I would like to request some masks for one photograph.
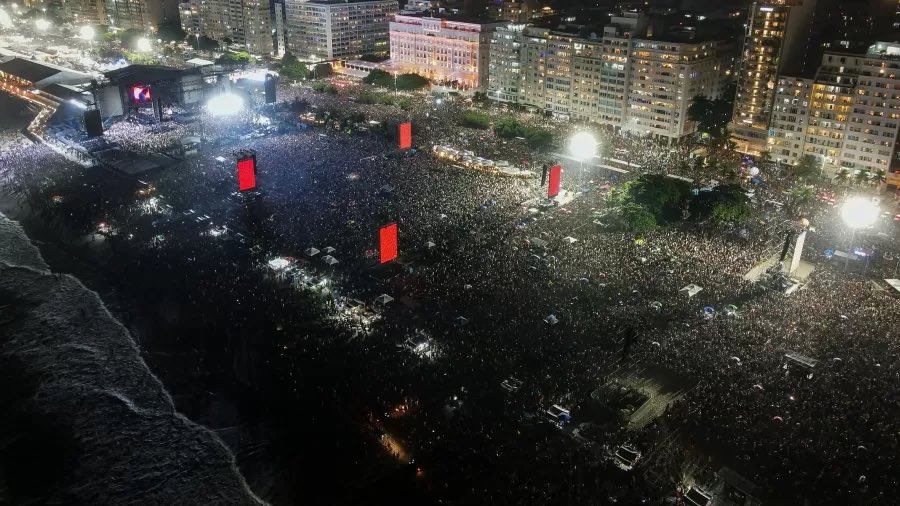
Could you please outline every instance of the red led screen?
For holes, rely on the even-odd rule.
[[[152,101],[151,92],[150,88],[145,86],[132,86],[130,90],[130,99],[135,103],[149,103]]]
[[[396,223],[391,223],[380,228],[379,235],[380,243],[379,247],[380,257],[380,263],[386,263],[398,257],[398,227]]]
[[[256,187],[255,174],[255,160],[252,158],[238,159],[237,166],[239,190],[242,191],[254,189]]]
[[[558,195],[560,189],[561,171],[561,165],[556,165],[551,167],[549,176],[548,197],[554,197]]]
[[[411,148],[412,144],[411,122],[406,122],[399,125],[399,149],[407,149]]]

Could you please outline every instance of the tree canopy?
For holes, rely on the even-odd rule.
[[[718,186],[707,192],[701,192],[691,201],[691,216],[695,219],[701,220],[708,219],[718,224],[743,222],[750,218],[751,214],[750,199],[739,184],[725,184]]]
[[[414,90],[422,88],[429,84],[429,80],[423,76],[413,73],[400,74],[396,76],[396,82],[394,75],[379,69],[374,69],[363,79],[363,83],[381,87],[390,88],[396,87],[399,90]]]

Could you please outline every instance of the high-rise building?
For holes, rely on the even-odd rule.
[[[768,126],[775,94],[775,88],[779,73],[801,64],[808,39],[809,13],[817,0],[762,0],[754,2],[750,9],[740,69],[737,78],[737,88],[732,121],[729,127],[740,151],[750,153],[758,153],[764,150],[767,142]]]
[[[140,30],[154,30],[163,24],[179,22],[179,7],[178,0],[106,0],[105,4],[109,24],[118,28]]]
[[[398,15],[390,25],[390,46],[391,62],[399,71],[417,73],[437,81],[448,81],[457,82],[463,86],[478,89],[486,89],[488,85],[490,44],[493,31],[506,23],[469,20],[456,20],[452,18],[441,18],[407,15]]]
[[[687,118],[687,110],[694,96],[704,96],[711,99],[718,98],[724,87],[722,83],[723,72],[719,67],[715,42],[672,42],[655,40],[632,40],[630,80],[627,113],[621,128],[625,131],[641,134],[650,134],[661,138],[678,139],[696,131],[696,125]]]
[[[105,6],[103,0],[69,0],[58,2],[59,13],[62,18],[76,26],[91,25],[89,26],[103,25],[107,25],[107,18]]]
[[[797,78],[782,76],[777,83],[772,115],[769,127],[771,134],[768,140],[768,149],[771,159],[781,163],[796,165],[804,153],[806,123],[808,119],[813,79]]]
[[[507,21],[515,23],[527,23],[540,12],[540,5],[532,0],[499,0],[501,1],[489,2],[486,7],[486,13],[489,18],[500,21]]]
[[[367,0],[359,1],[325,0],[300,1],[296,0],[285,0],[285,25],[287,49],[299,58],[319,61],[348,58],[358,58],[366,54],[385,55],[389,52],[389,23],[399,9],[397,0]]]
[[[241,46],[250,53],[259,55],[270,54],[273,50],[273,41],[271,31],[271,25],[270,4],[269,0],[201,0],[199,22],[200,34],[221,42],[229,42]],[[186,9],[182,8],[180,12],[184,13]]]
[[[179,4],[179,16],[182,28],[189,37],[194,37],[195,39],[201,35],[201,4],[202,0],[189,0]]]
[[[646,20],[638,15],[612,19],[617,23],[605,27],[602,37],[583,38],[576,34],[511,24],[496,30],[492,40],[489,97],[496,100],[517,103],[567,118],[601,124],[644,135],[649,134],[668,139],[678,139],[695,131],[695,125],[687,119],[687,109],[696,95],[718,98],[725,88],[725,71],[715,42],[676,42],[634,36],[645,32]]]
[[[779,81],[775,112],[772,117],[769,147],[772,159],[795,165],[805,155],[813,156],[821,165],[823,172],[832,173],[840,169],[875,171],[889,171],[893,163],[895,147],[900,129],[900,44],[879,42],[860,53],[828,51],[823,57],[815,78],[811,80],[782,77]]]

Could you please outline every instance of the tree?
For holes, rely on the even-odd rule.
[[[295,81],[308,79],[310,72],[307,66],[299,61],[292,53],[285,53],[281,61],[281,66],[278,73],[284,78]]]
[[[798,186],[792,189],[790,193],[790,200],[792,207],[799,209],[811,202],[815,196],[815,191],[813,186],[809,185],[801,185],[803,186]]]
[[[841,183],[848,183],[850,180],[850,171],[846,168],[841,168],[835,176],[835,180]]]
[[[886,171],[882,169],[878,169],[871,178],[876,185],[886,181]]]
[[[697,130],[717,143],[726,137],[726,126],[731,117],[733,106],[733,100],[729,99],[719,99],[711,100],[701,95],[699,95],[693,98],[687,112],[689,120],[697,123]],[[729,96],[727,92],[722,96]],[[733,92],[730,96],[734,97]]]
[[[628,203],[618,209],[618,213],[621,224],[628,231],[639,233],[644,233],[652,230],[657,227],[657,221],[654,215],[644,206],[632,203]]]
[[[329,77],[333,75],[333,69],[331,65],[327,63],[321,63],[315,65],[312,70],[313,74],[316,79],[320,79]]]
[[[479,129],[487,129],[490,125],[490,118],[488,114],[477,112],[468,112],[463,116],[462,121],[463,126]]]
[[[799,161],[797,165],[793,169],[793,175],[799,179],[808,179],[813,177],[820,172],[821,167],[816,158],[812,155],[808,154],[804,154]]]
[[[739,184],[724,184],[716,187],[711,191],[701,193],[691,201],[691,214],[693,218],[699,220],[708,219],[718,224],[743,222],[750,218],[752,211],[749,198]]]
[[[157,38],[162,40],[165,42],[170,42],[174,41],[176,42],[185,40],[187,33],[182,28],[179,23],[165,23],[158,26],[157,31]]]
[[[378,63],[386,60],[390,57],[386,55],[368,54],[360,56],[360,60],[369,62]]]
[[[858,171],[855,177],[855,184],[860,185],[868,183],[870,178],[870,173],[867,169],[863,169]]]
[[[204,35],[195,40],[199,50],[210,51],[218,49],[220,45],[219,42]]]
[[[690,194],[690,185],[682,180],[658,174],[647,174],[625,184],[623,190],[618,198],[623,206],[632,203],[642,205],[660,222],[672,221],[680,217],[682,208]]]
[[[215,62],[221,64],[244,65],[255,61],[255,58],[245,51],[239,51],[237,52],[227,52],[216,58]]]
[[[363,79],[363,83],[380,87],[391,88],[395,87],[399,90],[412,90],[419,89],[428,85],[430,81],[426,78],[417,74],[411,73],[403,74],[395,76],[389,73],[379,69],[374,69]]]

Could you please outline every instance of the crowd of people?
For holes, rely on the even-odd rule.
[[[426,474],[429,495],[470,503],[532,504],[589,503],[617,494],[658,500],[681,484],[680,470],[667,469],[668,491],[626,480],[609,489],[608,464],[597,463],[597,454],[560,434],[534,434],[534,415],[559,402],[571,409],[575,422],[590,422],[589,395],[621,367],[656,367],[690,385],[659,419],[639,430],[623,424],[605,427],[596,447],[611,448],[629,440],[651,454],[664,433],[678,432],[678,444],[742,472],[779,504],[891,504],[897,494],[896,385],[899,376],[896,299],[862,274],[831,265],[819,252],[837,224],[836,209],[821,205],[809,217],[823,232],[807,249],[816,270],[804,288],[791,295],[744,279],[745,273],[779,249],[792,220],[760,205],[754,221],[732,230],[683,223],[638,236],[595,224],[609,188],[623,176],[592,167],[577,198],[564,206],[546,205],[540,181],[509,178],[455,167],[425,152],[399,152],[389,134],[316,130],[228,141],[229,126],[218,126],[225,142],[160,173],[147,175],[155,189],[103,175],[103,169],[77,170],[37,145],[0,152],[1,186],[44,227],[66,230],[70,244],[97,232],[98,222],[114,224],[117,234],[76,254],[103,261],[103,271],[116,274],[115,291],[140,302],[117,313],[143,340],[151,365],[180,399],[179,408],[198,421],[226,425],[227,416],[213,413],[208,391],[224,388],[241,408],[238,423],[250,426],[233,445],[252,487],[274,500],[296,497],[288,481],[305,480],[304,493],[314,493],[318,479],[339,483],[326,468],[298,478],[284,468],[291,452],[329,451],[329,460],[358,470],[371,457],[364,437],[346,432],[411,396],[422,400],[418,411],[395,430]],[[417,99],[411,109],[354,104],[347,97],[285,87],[282,91],[323,109],[339,106],[382,122],[401,115],[414,121],[417,145],[453,144],[477,154],[537,166],[555,161],[552,153],[530,152],[520,140],[499,140],[489,131],[460,128],[460,118],[471,107],[461,100]],[[619,154],[648,171],[667,171],[691,156],[689,147],[658,145],[627,136],[610,136]],[[107,134],[124,148],[143,155],[166,148],[189,132],[181,125],[161,131],[119,122]],[[370,304],[384,292],[393,297],[374,330],[361,339],[328,318],[349,298]],[[287,256],[330,279],[331,297],[301,293],[269,275],[268,259]],[[236,193],[232,149],[256,150],[258,191]],[[400,226],[400,263],[377,266],[377,228],[392,221]],[[430,334],[443,352],[432,362],[397,346],[419,330]],[[339,263],[331,267],[304,250],[329,246]],[[318,431],[328,426],[321,441],[297,441],[296,427]],[[524,381],[521,391],[510,397],[499,386],[510,375]],[[784,357],[790,350],[819,361],[811,368]],[[522,112],[521,121],[539,126],[553,120]],[[572,169],[563,175],[563,187],[575,190]],[[703,289],[691,297],[680,290],[691,283]],[[166,362],[173,350],[189,367]],[[226,234],[214,238],[208,230],[225,225]],[[142,202],[158,199],[149,213]]]

